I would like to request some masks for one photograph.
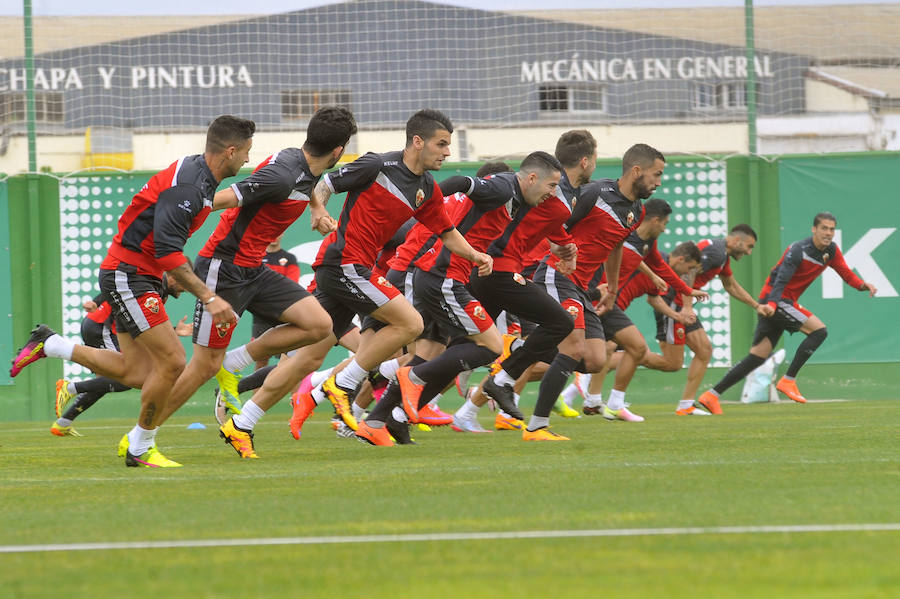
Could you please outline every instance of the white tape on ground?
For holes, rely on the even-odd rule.
[[[137,549],[183,548],[284,545],[296,545],[418,542],[558,538],[615,537],[742,534],[793,533],[873,532],[900,531],[900,523],[866,523],[861,524],[783,525],[725,527],[651,528],[543,531],[512,531],[386,535],[334,536],[231,539],[210,539],[56,544],[12,545],[0,546],[0,553],[16,553]]]

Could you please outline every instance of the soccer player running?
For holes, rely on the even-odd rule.
[[[194,349],[192,358],[172,390],[163,415],[163,421],[173,413],[223,366],[227,371],[236,372],[258,360],[318,342],[331,334],[331,319],[314,297],[297,283],[261,264],[268,245],[275,240],[311,205],[311,221],[326,233],[330,224],[324,206],[311,200],[312,192],[325,170],[334,167],[357,128],[352,113],[344,107],[323,107],[312,116],[307,127],[307,136],[302,147],[284,149],[266,159],[253,174],[216,194],[217,201],[233,207],[224,212],[214,232],[199,253],[194,270],[207,286],[232,305],[238,317],[246,310],[264,319],[282,323],[225,356],[235,326],[224,327],[213,322],[199,302],[195,307]],[[243,458],[256,458],[252,443],[252,430],[262,416],[280,397],[266,403],[249,402],[221,426],[220,434]],[[236,385],[228,391],[236,397]]]
[[[576,283],[581,298],[589,298],[597,272],[604,266],[600,283],[606,282],[608,291],[597,303],[599,325],[592,325],[594,342],[606,351],[603,339],[614,341],[625,349],[610,399],[601,414],[607,419],[640,422],[643,418],[631,412],[625,405],[625,392],[637,367],[647,350],[646,342],[623,310],[613,303],[620,288],[643,263],[650,270],[682,293],[691,294],[691,290],[663,260],[656,247],[656,240],[665,230],[671,211],[670,204],[656,197],[642,203],[660,183],[664,160],[656,150],[644,144],[638,144],[627,151],[623,160],[623,175],[618,181],[602,180],[585,187],[570,230],[579,247],[579,268],[569,280]],[[591,304],[573,304],[587,318],[593,319]],[[625,254],[625,243],[633,231],[638,233],[632,240],[636,247]],[[553,388],[556,398],[563,389],[564,385]],[[595,358],[592,363],[602,366],[605,360]],[[597,372],[600,368],[585,368],[589,372]],[[701,297],[707,297],[704,292],[696,292]],[[617,283],[609,289],[611,279]],[[557,288],[561,288],[560,281],[556,281]]]
[[[51,433],[57,436],[82,436],[73,427],[73,421],[108,393],[127,391],[129,387],[113,379],[103,376],[81,381],[70,381],[63,379],[57,380],[55,410],[58,419],[51,425]],[[81,335],[85,345],[97,348],[120,351],[116,336],[112,308],[102,294],[83,304],[88,313],[81,324]],[[178,297],[183,290],[178,283],[164,274],[162,299],[163,303],[170,297]],[[186,315],[173,328],[179,337],[191,336],[194,325],[185,323]]]
[[[315,198],[325,204],[332,193],[348,192],[336,229],[324,240],[314,263],[317,299],[333,320],[333,332],[341,334],[357,313],[367,315],[387,325],[377,330],[364,324],[357,353],[339,372],[334,373],[310,394],[313,402],[306,404],[303,421],[315,405],[328,399],[348,426],[356,431],[358,425],[350,410],[350,400],[357,385],[375,368],[417,337],[424,330],[421,317],[412,305],[382,276],[373,276],[371,271],[378,253],[401,225],[413,216],[440,236],[444,246],[470,260],[486,273],[491,271],[492,258],[473,249],[452,225],[443,208],[443,196],[430,171],[438,170],[448,156],[453,127],[449,119],[439,111],[426,109],[413,114],[406,124],[406,146],[403,150],[381,154],[369,153],[338,170],[324,176],[314,191]],[[248,403],[263,404],[274,401],[292,390],[307,374],[316,370],[336,341],[335,334],[331,334],[323,341],[301,348],[292,356],[282,359]],[[388,435],[381,422],[381,431],[373,434]],[[371,430],[380,428],[371,422]]]
[[[733,297],[751,307],[762,317],[770,316],[774,310],[764,302],[757,302],[736,280],[730,268],[730,259],[739,260],[744,256],[751,254],[757,241],[757,234],[748,224],[737,224],[725,238],[700,240],[697,244],[702,256],[701,269],[692,282],[693,289],[701,289],[717,275],[720,279],[724,289]],[[687,379],[675,414],[683,415],[692,413],[696,392],[703,379],[712,355],[712,345],[701,321],[697,318],[690,324],[677,327],[675,321],[657,311],[655,315],[658,329],[657,337],[663,357],[680,368],[684,358],[684,345],[688,346],[694,354],[688,368]],[[683,296],[677,296],[671,288],[666,299],[674,310],[693,314],[690,304],[684,301]]]
[[[828,267],[834,269],[849,286],[861,291],[868,291],[871,298],[877,293],[877,289],[854,274],[847,265],[840,249],[833,241],[836,225],[836,217],[828,212],[821,212],[814,217],[811,236],[790,245],[770,273],[759,295],[759,303],[765,303],[775,311],[771,316],[759,315],[750,353],[727,372],[717,384],[698,398],[697,402],[714,414],[722,414],[719,398],[721,394],[758,367],[768,358],[784,332],[800,332],[807,336],[799,346],[785,374],[775,387],[795,402],[802,403],[807,402],[797,387],[795,379],[801,368],[827,337],[827,328],[820,319],[799,304],[797,300],[813,281]]]
[[[515,403],[513,387],[516,380],[536,361],[551,361],[557,344],[571,332],[573,324],[566,310],[540,287],[522,275],[523,259],[531,249],[546,238],[551,240],[551,250],[561,257],[560,271],[571,272],[575,268],[577,249],[562,224],[571,216],[573,189],[570,196],[559,188],[564,168],[555,157],[539,150],[528,155],[517,173],[501,173],[488,179],[455,178],[441,183],[445,193],[463,191],[474,201],[488,201],[506,199],[509,203],[500,209],[507,211],[506,218],[486,230],[470,230],[469,237],[478,248],[479,236],[487,246],[487,254],[494,256],[495,272],[489,275],[473,273],[470,279],[470,290],[493,320],[504,310],[538,324],[529,337],[502,362],[500,370],[486,378],[482,385],[483,393],[498,404],[502,410],[517,420],[525,419]],[[563,437],[548,429],[549,419],[533,420],[534,426],[523,431],[523,441],[556,440]]]
[[[645,294],[653,307],[674,320],[681,326],[694,322],[695,316],[686,312],[677,312],[663,300],[656,272],[661,271],[656,256],[666,264],[680,280],[692,278],[700,266],[701,255],[696,245],[689,241],[681,243],[669,254],[658,253],[656,239],[664,231],[668,216],[668,203],[654,197],[645,203],[645,217],[638,229],[629,236],[623,245],[623,257],[620,272],[620,287],[616,299],[616,317],[614,322],[605,321],[604,331],[610,335],[607,343],[608,357],[603,370],[590,376],[582,411],[587,415],[601,414],[606,418],[639,421],[643,418],[629,412],[616,414],[609,412],[602,403],[602,387],[606,373],[611,370],[627,369],[623,378],[617,378],[615,390],[625,392],[638,364],[661,371],[672,371],[681,368],[662,355],[650,352],[645,340],[624,312],[635,299]],[[646,272],[639,266],[645,258],[657,267],[651,272]],[[667,287],[683,291],[688,287],[683,281]],[[691,406],[682,415],[705,414]],[[662,280],[672,283],[672,278],[663,274]],[[616,346],[621,346],[624,350],[617,353]]]
[[[162,303],[162,277],[165,272],[197,298],[208,320],[226,330],[234,320],[232,306],[212,291],[194,273],[183,251],[187,238],[201,226],[214,206],[214,193],[220,181],[236,174],[247,161],[255,128],[254,122],[223,114],[208,127],[205,152],[180,159],[156,175],[136,194],[119,221],[119,229],[100,268],[100,288],[112,305],[121,353],[79,345],[58,335],[46,325],[36,326],[26,344],[13,361],[11,376],[17,375],[24,367],[45,356],[70,360],[131,387],[141,387],[141,406],[138,422],[126,436],[125,465],[133,467],[179,467],[179,463],[169,460],[156,448],[155,437],[170,391],[185,367],[185,354]]]

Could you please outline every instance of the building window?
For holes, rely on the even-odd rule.
[[[35,120],[41,122],[60,123],[64,121],[64,105],[62,92],[35,92]],[[26,94],[22,92],[0,94],[0,122],[8,123],[25,121],[27,117],[26,108]]]
[[[695,83],[693,89],[692,103],[694,110],[741,109],[746,109],[747,104],[746,93],[746,84],[742,82],[716,83]],[[759,93],[759,88],[757,83],[757,98]]]
[[[298,119],[307,120],[320,108],[324,106],[339,106],[350,107],[350,92],[346,90],[295,90],[281,92],[281,114],[283,119]]]
[[[575,86],[553,85],[541,85],[539,89],[539,111],[543,113],[548,112],[583,112],[602,113],[607,111],[607,95],[605,86]]]

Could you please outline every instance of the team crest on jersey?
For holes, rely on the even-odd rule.
[[[828,252],[822,254],[822,262],[824,263],[828,262],[830,256]]]
[[[383,276],[379,276],[377,280],[378,285],[383,286],[381,287],[391,288],[392,284]]]
[[[629,211],[626,217],[626,223],[629,227],[633,225],[635,221],[635,217],[633,212]]]
[[[514,273],[513,276],[514,281],[523,286],[527,283],[524,277],[519,273]]]
[[[220,323],[215,325],[216,331],[219,337],[222,338],[226,337],[232,325],[231,321],[224,323]]]
[[[579,313],[579,309],[578,306],[572,305],[565,309],[573,318],[577,318]]]
[[[683,340],[685,337],[685,332],[684,328],[675,328],[675,334],[678,339],[679,340]]]
[[[284,266],[287,264],[288,260],[287,258],[281,257],[283,258],[279,258],[278,263],[279,261],[279,265]]]
[[[481,320],[485,320],[486,318],[486,313],[482,306],[478,305],[473,309],[473,313],[475,317]]]
[[[416,190],[415,203],[416,208],[420,207],[424,201],[425,199],[425,194],[423,190],[421,189]]]
[[[150,296],[145,299],[144,303],[144,307],[151,312],[155,314],[159,313],[160,307],[160,303],[159,298],[154,296]]]

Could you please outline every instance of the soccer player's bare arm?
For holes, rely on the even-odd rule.
[[[325,236],[337,228],[337,224],[327,211],[327,202],[333,193],[324,176],[317,184],[313,191],[309,204],[311,228],[316,231]]]
[[[470,261],[478,267],[479,276],[486,276],[492,273],[493,260],[492,257],[473,248],[459,232],[456,228],[452,228],[440,235],[442,243],[452,252],[457,255]]]
[[[683,324],[691,324],[696,321],[696,315],[677,312],[668,305],[663,298],[657,295],[647,295],[647,303],[657,312],[674,320]]]
[[[737,281],[734,277],[720,274],[719,276],[725,290],[733,297],[753,308],[759,315],[766,317],[771,315],[772,311],[771,306],[761,304],[754,299]]]
[[[187,291],[196,297],[203,303],[205,308],[213,317],[215,324],[230,322],[233,318],[233,311],[231,305],[225,300],[215,295],[196,275],[188,262],[184,262],[175,268],[167,272],[168,276],[172,277]]]
[[[668,283],[653,271],[645,262],[641,261],[638,266],[638,270],[650,278],[653,283],[661,293],[665,293],[668,288]]]
[[[239,204],[238,198],[233,188],[229,187],[219,191],[214,195],[213,206],[213,210],[221,210],[238,206]]]

